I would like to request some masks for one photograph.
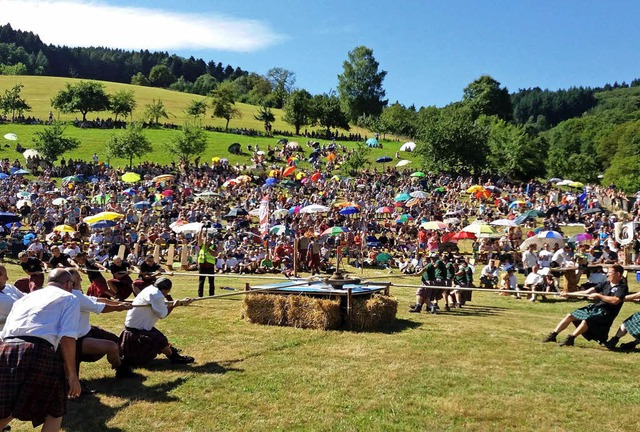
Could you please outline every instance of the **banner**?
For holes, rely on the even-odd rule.
[[[265,195],[262,199],[260,204],[259,213],[260,233],[264,236],[268,235],[269,229],[269,195]]]
[[[635,222],[629,222],[625,223],[620,223],[620,230],[616,229],[616,239],[620,244],[621,246],[625,246],[630,244],[633,242],[635,234]]]

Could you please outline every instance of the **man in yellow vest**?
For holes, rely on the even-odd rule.
[[[199,297],[203,297],[205,279],[208,278],[209,288],[209,296],[214,295],[215,289],[215,283],[214,278],[216,259],[216,252],[215,247],[212,243],[205,229],[200,232],[201,246],[198,256],[198,269],[201,276],[199,276],[198,295]],[[210,274],[212,276],[202,276]]]

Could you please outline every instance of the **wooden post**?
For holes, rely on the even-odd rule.
[[[293,259],[294,273],[294,277],[298,278],[298,271],[297,273],[298,267],[298,246],[299,240],[297,236],[295,236],[294,239],[294,255]]]
[[[166,265],[168,270],[171,271],[173,270],[174,257],[175,253],[175,246],[174,244],[170,244],[168,249],[167,256]]]
[[[250,291],[250,285],[249,283],[245,283],[245,291]]]
[[[140,244],[136,242],[134,246],[134,253],[136,256],[136,258],[139,258]]]
[[[125,258],[125,256],[124,255],[126,250],[126,246],[124,245],[120,245],[119,248],[117,256],[118,255],[123,261]]]
[[[155,245],[154,251],[153,254],[155,262],[158,263],[160,262],[160,245]]]
[[[189,256],[188,249],[188,245],[187,243],[183,243],[182,247],[181,260],[181,269],[184,270],[188,269],[188,254]]]

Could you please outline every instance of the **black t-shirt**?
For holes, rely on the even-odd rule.
[[[87,271],[87,275],[90,282],[92,282],[95,280],[100,279],[104,279],[104,277],[100,271],[100,269],[96,264],[95,260],[93,259],[88,259],[88,257],[85,261],[85,267]]]
[[[31,273],[36,272],[43,272],[42,262],[37,258],[33,257],[29,257],[26,262],[22,263],[21,261],[20,265],[24,271]]]
[[[160,264],[154,262],[154,263],[150,265],[146,263],[146,261],[141,264],[139,268],[140,270],[140,277],[144,279],[150,278],[152,279],[153,277],[148,275],[146,276],[142,276],[146,273],[153,273],[159,271],[161,268]]]
[[[60,263],[64,267],[71,267],[69,255],[62,253],[57,257],[54,256],[53,255],[49,261],[49,264],[51,268],[56,268]]]
[[[128,262],[124,261],[122,261],[120,265],[117,265],[112,262],[108,265],[109,270],[110,270],[114,277],[119,278],[127,274],[128,270],[132,267],[131,266]]]
[[[622,307],[624,303],[624,299],[628,293],[628,286],[624,281],[620,281],[617,285],[612,286],[610,282],[607,281],[599,284],[594,287],[597,292],[603,295],[608,296],[613,296],[622,299],[623,301],[616,305],[610,304],[601,300],[596,303],[595,305],[603,308],[612,313],[614,317],[618,314]]]

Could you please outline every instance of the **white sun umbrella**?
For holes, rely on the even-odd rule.
[[[411,161],[409,160],[400,160],[396,165],[396,167],[400,167],[405,166],[411,164]]]
[[[18,140],[18,136],[14,133],[8,133],[4,135],[4,138],[8,140],[14,141]]]
[[[422,191],[414,191],[410,193],[410,195],[411,197],[416,198],[423,199],[428,197],[428,195],[426,192]]]
[[[55,206],[59,206],[63,205],[67,203],[67,199],[60,197],[53,200],[52,203]]]
[[[413,142],[407,142],[400,147],[400,151],[403,151],[410,152],[416,149],[416,144]]]
[[[39,157],[40,155],[40,153],[35,149],[28,149],[23,152],[23,156],[27,159],[33,157]]]
[[[257,151],[256,154],[261,156],[265,155],[265,152],[261,150],[259,151]]]
[[[447,218],[443,220],[443,223],[448,224],[454,225],[458,225],[460,223],[460,219],[459,218],[451,217],[452,218]]]
[[[329,207],[324,206],[317,204],[313,204],[308,206],[304,207],[300,210],[300,213],[325,213],[329,211]]]
[[[22,199],[17,201],[16,206],[17,208],[21,208],[26,205],[31,206],[32,204],[30,200],[24,199]]]
[[[566,244],[564,238],[542,238],[537,236],[531,237],[522,242],[520,246],[520,250],[523,251],[527,250],[531,244],[537,245],[538,250],[542,248],[545,243],[552,249],[556,244],[558,247],[562,247]]]
[[[491,222],[490,221],[490,225],[499,226],[514,227],[519,225],[515,222],[515,221],[507,219],[499,219]]]
[[[185,233],[183,234],[189,233],[196,234],[200,232],[204,226],[204,223],[198,222],[186,223],[188,224],[177,225],[172,228],[173,231],[177,233]],[[210,228],[205,231],[213,230]]]
[[[259,217],[260,215],[260,209],[258,208],[256,209],[254,209],[248,212],[249,215],[255,217]]]
[[[490,224],[484,223],[475,222],[463,228],[462,231],[470,232],[478,236],[482,235],[491,236],[499,234],[494,229]]]
[[[566,179],[556,183],[556,186],[566,186],[572,183],[573,183],[573,181],[568,179]]]
[[[285,217],[289,215],[289,213],[288,209],[278,209],[274,211],[273,210],[272,216],[275,218],[280,218]]]

